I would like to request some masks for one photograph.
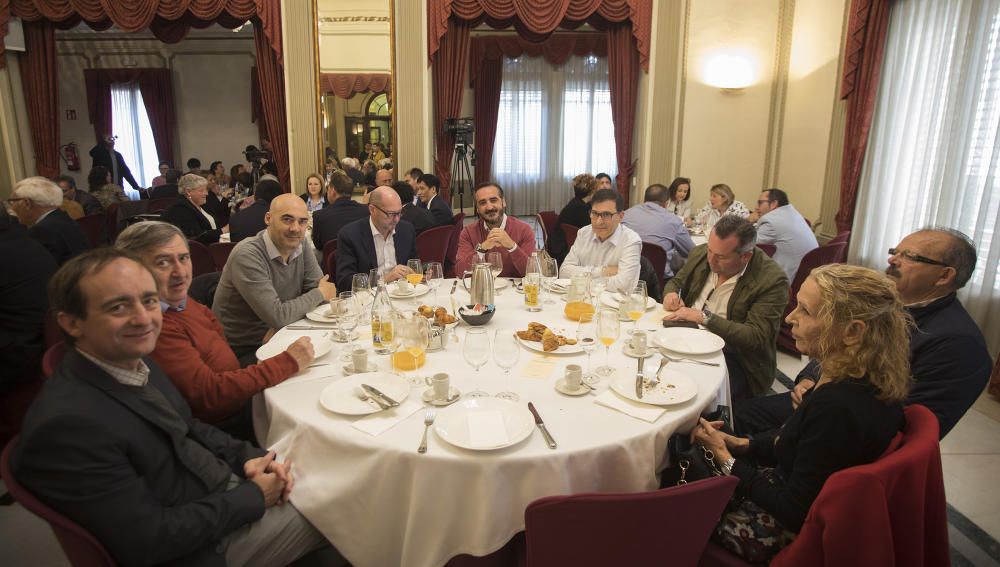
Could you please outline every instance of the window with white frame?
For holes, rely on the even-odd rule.
[[[145,187],[151,186],[153,178],[159,175],[158,166],[158,156],[152,131],[141,92],[136,82],[111,85],[112,111],[112,128],[116,137],[115,150],[121,153],[124,160],[139,183]],[[132,188],[125,188],[127,194],[132,200],[139,197]]]

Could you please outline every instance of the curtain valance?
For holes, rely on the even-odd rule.
[[[555,34],[539,44],[519,37],[511,36],[481,36],[472,38],[470,76],[470,86],[474,87],[480,70],[487,61],[502,60],[503,58],[514,59],[523,55],[531,57],[544,57],[547,62],[554,65],[563,65],[572,55],[581,56],[593,54],[599,57],[607,57],[608,52],[607,35],[602,33]]]
[[[389,93],[391,88],[391,76],[387,73],[321,73],[320,80],[320,89],[323,94],[333,94],[341,98],[348,99],[359,93]]]

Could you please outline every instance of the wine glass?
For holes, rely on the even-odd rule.
[[[359,273],[352,276],[352,292],[354,293],[354,297],[361,303],[360,307],[364,307],[371,303],[372,297],[369,276],[363,273]]]
[[[441,262],[428,262],[424,264],[424,276],[426,284],[434,291],[434,305],[438,305],[438,299],[437,290],[443,279],[443,268]]]
[[[421,260],[417,259],[411,259],[407,261],[407,266],[413,272],[406,275],[406,279],[411,285],[415,286],[423,281],[423,269]]]
[[[595,384],[599,382],[599,377],[591,371],[591,355],[597,343],[597,330],[592,314],[582,314],[580,320],[576,334],[577,342],[587,354],[587,367],[585,371],[584,380],[589,384]]]
[[[603,376],[609,376],[614,373],[615,368],[610,365],[609,356],[610,346],[618,339],[620,330],[619,315],[616,310],[608,309],[601,309],[597,315],[596,327],[598,340],[605,346],[606,352],[605,365],[598,368],[597,373]]]
[[[591,273],[590,290],[591,295],[593,298],[595,309],[599,307],[602,293],[607,289],[607,278],[604,274],[604,266],[593,268]]]
[[[554,281],[558,276],[558,263],[554,258],[548,257],[541,260],[541,271],[544,284],[544,287],[548,289],[550,293],[543,303],[547,304],[551,304],[555,303],[555,300],[551,298],[552,285]]]
[[[504,370],[504,374],[505,382],[509,382],[510,371],[518,362],[520,351],[520,345],[516,339],[516,335],[511,331],[497,330],[495,333],[493,347],[493,357],[496,364]],[[503,391],[495,395],[498,398],[516,402],[520,397],[515,393],[511,391]]]
[[[624,311],[633,323],[633,328],[628,332],[631,336],[637,329],[637,322],[646,311],[647,293],[645,281],[639,280],[636,285],[623,299],[619,308]]]
[[[471,328],[466,333],[465,340],[463,346],[463,355],[467,363],[475,368],[477,377],[478,377],[480,368],[488,362],[490,355],[490,341],[485,329],[481,328]],[[481,389],[477,389],[466,394],[465,397],[472,398],[488,397],[490,395]]]
[[[503,271],[503,259],[501,253],[497,251],[488,251],[485,256],[485,262],[489,264],[494,281],[498,279]],[[499,288],[497,288],[496,294],[500,293]]]
[[[352,291],[346,291],[338,294],[335,308],[332,300],[331,303],[331,311],[338,316],[336,326],[343,341],[348,343],[344,356],[342,356],[342,360],[346,361],[350,360],[351,353],[354,349],[354,332],[359,323],[359,319],[361,314],[361,309],[357,299]]]

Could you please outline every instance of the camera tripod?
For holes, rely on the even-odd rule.
[[[475,149],[468,146],[467,143],[461,142],[455,144],[455,157],[453,163],[451,178],[451,202],[453,209],[456,194],[458,197],[460,211],[464,210],[464,195],[466,184],[471,189],[474,183],[470,162],[470,151],[471,153],[471,164],[475,162]]]

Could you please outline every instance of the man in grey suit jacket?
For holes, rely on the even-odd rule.
[[[195,420],[182,396],[155,363],[145,357],[154,349],[163,320],[154,278],[137,257],[108,247],[84,253],[66,264],[52,278],[49,289],[50,303],[71,348],[28,412],[12,461],[13,472],[23,485],[46,504],[91,532],[120,564],[235,565],[255,561],[283,565],[328,543],[287,501],[293,486],[290,465],[276,461],[276,455],[235,439],[215,428]]]
[[[761,193],[757,202],[756,214],[757,244],[774,244],[776,249],[773,259],[785,272],[789,280],[792,281],[804,255],[819,246],[812,230],[804,218],[789,202],[787,194],[779,189],[768,189]]]

